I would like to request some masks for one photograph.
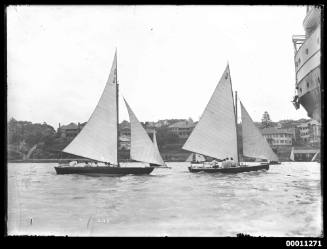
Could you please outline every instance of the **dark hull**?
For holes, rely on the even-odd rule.
[[[277,162],[273,161],[268,164],[273,165],[277,165],[281,164],[281,162]]]
[[[58,166],[60,167],[55,167],[56,173],[59,174],[79,174],[93,176],[116,176],[132,174],[135,175],[142,175],[149,174],[155,169],[152,167],[110,167],[106,166],[92,167],[62,167]]]
[[[161,167],[161,165],[152,163],[148,164],[151,166],[149,167]]]
[[[253,166],[240,167],[222,168],[196,168],[188,167],[189,171],[193,173],[201,172],[212,173],[237,173],[253,171],[264,170],[268,170],[269,168],[269,164],[259,164],[261,165]]]

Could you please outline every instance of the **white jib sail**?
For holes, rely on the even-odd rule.
[[[241,106],[242,129],[243,151],[243,155],[249,157],[264,159],[274,161],[278,161],[278,157],[272,150],[270,146],[259,130],[255,125],[241,102]]]
[[[111,71],[102,95],[95,109],[87,123],[81,131],[67,147],[62,151],[72,154],[100,161],[116,164],[118,163],[117,154],[117,85],[117,54],[115,53]]]
[[[154,129],[153,132],[153,143],[155,146],[155,147],[158,151],[160,154],[159,150],[158,145],[157,146],[156,133]]]
[[[228,64],[211,98],[204,111],[198,123],[184,145],[183,149],[219,159],[223,159],[227,157],[232,157],[236,163],[238,159],[237,152],[237,145],[236,126],[232,88],[229,67]]]
[[[152,163],[160,165],[165,165],[165,164],[158,150],[153,143],[150,138],[146,131],[140,123],[130,107],[125,99],[124,100],[127,107],[131,125],[131,144],[130,153],[131,159],[143,162]]]
[[[153,142],[157,151],[160,156],[161,156],[158,146],[156,138],[156,132],[154,128],[153,133]],[[164,161],[164,165],[167,165],[165,163]]]

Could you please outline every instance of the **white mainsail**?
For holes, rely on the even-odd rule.
[[[195,153],[191,153],[187,159],[186,158],[186,162],[190,162],[195,161],[192,159],[196,159],[194,160],[198,162],[202,162],[206,161],[205,157],[202,155]]]
[[[240,101],[241,105],[242,128],[243,150],[243,155],[249,157],[271,160],[272,161],[278,161],[278,157],[272,150],[270,146],[266,140],[262,135],[259,130],[254,124],[254,123],[241,102]]]
[[[233,157],[234,161],[238,162],[236,126],[234,105],[231,81],[229,67],[228,64],[211,98],[204,111],[198,123],[184,145],[183,149],[219,159],[222,159],[228,157]]]
[[[111,71],[104,90],[100,99],[95,109],[87,123],[81,131],[67,147],[62,151],[72,154],[100,161],[116,164],[118,163],[117,152],[117,109],[117,53],[115,53]]]
[[[131,159],[143,162],[152,163],[160,165],[165,165],[165,164],[158,150],[141,124],[140,123],[130,107],[125,99],[124,100],[127,107],[131,125],[131,146],[130,151]]]

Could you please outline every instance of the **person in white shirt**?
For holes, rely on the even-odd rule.
[[[76,166],[77,165],[77,161],[73,161],[68,164],[71,166]]]
[[[233,163],[232,159],[231,161],[232,158],[227,158],[223,161],[222,166],[224,168],[228,168],[232,167]]]

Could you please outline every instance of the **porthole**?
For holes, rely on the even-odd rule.
[[[309,88],[309,82],[307,82],[306,86],[307,84],[307,88]]]
[[[308,56],[308,48],[306,48],[305,52]]]

